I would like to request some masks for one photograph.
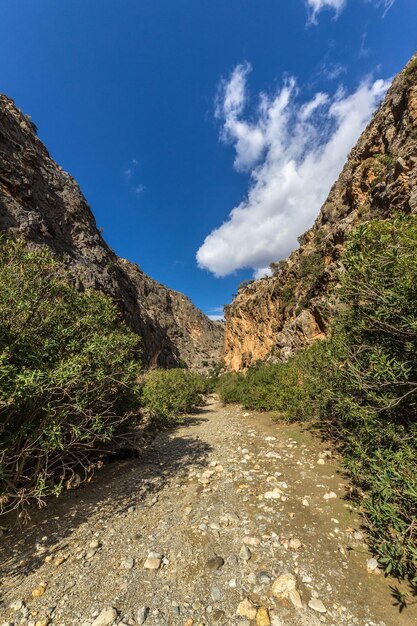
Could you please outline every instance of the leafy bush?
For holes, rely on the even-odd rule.
[[[145,377],[142,388],[142,404],[149,412],[152,418],[167,423],[180,417],[203,403],[203,395],[210,391],[209,380],[201,375],[184,369],[172,369],[168,370],[156,370],[148,372]]]
[[[1,241],[0,246],[0,512],[35,499],[39,501],[47,494],[60,492],[66,480],[91,462],[91,452],[107,444],[115,437],[121,424],[136,411],[138,404],[136,380],[140,369],[138,338],[119,321],[117,311],[110,299],[94,291],[79,292],[72,285],[66,270],[45,250],[31,250],[21,241]]]
[[[346,306],[334,326],[330,345],[333,364],[332,375],[328,377],[331,400],[324,417],[330,417],[341,439],[347,466],[363,498],[363,505],[372,546],[388,572],[413,578],[417,573],[417,292],[417,217],[397,217],[391,220],[369,222],[359,227],[350,239],[344,261],[346,272],[342,280],[341,297]]]
[[[324,366],[324,362],[326,358],[326,347],[323,342],[319,342],[284,363],[266,364],[259,364],[249,369],[245,374],[239,373],[229,373],[220,377],[217,387],[221,400],[225,403],[238,402],[246,409],[262,411],[277,411],[281,417],[290,421],[305,419],[310,419],[317,410],[316,405],[323,395],[317,391],[320,378],[320,366]]]
[[[229,403],[236,403],[243,404],[243,399],[245,384],[245,376],[240,373],[234,373],[228,372],[219,377],[216,384],[216,390],[219,395],[222,402],[226,404]]]
[[[223,402],[238,402],[250,409],[275,410],[288,419],[318,418],[326,437],[333,437],[343,452],[344,462],[356,487],[356,495],[362,508],[371,546],[387,572],[417,581],[417,216],[398,216],[386,221],[373,221],[363,224],[349,237],[340,288],[341,311],[332,328],[330,339],[308,348],[286,363],[262,366],[249,370],[246,374],[228,375],[220,380],[219,391]]]

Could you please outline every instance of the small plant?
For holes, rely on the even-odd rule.
[[[241,282],[238,287],[238,292],[243,289],[244,289],[253,283],[254,283],[254,279],[249,279]]]
[[[306,285],[313,285],[323,273],[324,267],[324,262],[323,255],[318,251],[314,251],[307,255],[300,255],[299,264],[297,271],[298,278]]]
[[[278,262],[274,262],[270,263],[269,267],[273,275],[273,276],[277,276],[284,270],[286,266],[286,260],[282,260]]]

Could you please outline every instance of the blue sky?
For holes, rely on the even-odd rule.
[[[417,1],[410,0],[1,0],[0,43],[0,90],[16,100],[17,105],[36,122],[40,136],[57,162],[77,179],[109,244],[123,257],[138,263],[150,276],[186,294],[206,313],[218,314],[242,280],[263,274],[270,261],[284,257],[296,244],[296,239],[313,221],[349,150],[388,86],[389,79],[402,68],[417,47]]]

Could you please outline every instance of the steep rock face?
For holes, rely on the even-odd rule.
[[[359,223],[374,218],[386,219],[394,210],[417,214],[417,54],[402,71],[398,74],[373,119],[350,154],[339,178],[332,188],[312,228],[299,238],[300,247],[285,260],[275,265],[274,276],[259,280],[239,290],[231,305],[226,310],[225,361],[229,370],[245,369],[258,360],[274,360],[285,359],[302,347],[326,336],[328,325],[337,308],[337,278],[341,265],[341,258],[347,234]]]
[[[17,235],[36,245],[47,245],[55,255],[65,260],[80,288],[89,287],[103,291],[114,299],[130,327],[142,336],[144,363],[149,366],[174,366],[183,363],[200,370],[221,359],[223,339],[223,325],[211,321],[183,295],[167,288],[148,277],[138,266],[118,258],[106,243],[97,229],[94,217],[75,180],[52,160],[46,148],[36,136],[36,126],[5,96],[0,94],[0,230]]]

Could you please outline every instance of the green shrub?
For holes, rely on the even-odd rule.
[[[66,270],[45,250],[31,250],[21,241],[2,241],[0,245],[0,512],[35,499],[39,501],[48,494],[59,492],[73,472],[89,466],[92,452],[108,444],[116,435],[120,426],[137,409],[138,395],[135,389],[140,366],[137,337],[119,321],[117,311],[110,299],[94,291],[79,292],[72,285]]]
[[[413,578],[417,573],[417,298],[417,217],[396,217],[390,220],[369,222],[359,227],[349,240],[344,262],[346,270],[342,280],[341,298],[347,306],[335,323],[330,347],[333,364],[332,374],[328,377],[331,401],[324,416],[330,418],[340,437],[347,466],[361,495],[372,547],[388,572]]]
[[[172,369],[168,370],[156,370],[148,372],[145,377],[142,388],[142,404],[149,412],[153,419],[167,423],[180,417],[202,404],[204,395],[210,390],[209,385],[211,381],[201,375],[184,369]]]
[[[265,365],[250,369],[246,374],[228,374],[219,381],[219,391],[223,402],[238,402],[248,409],[276,410],[287,419],[318,419],[325,436],[334,438],[343,453],[344,462],[356,488],[355,494],[361,506],[371,546],[388,573],[405,577],[417,584],[417,216],[397,216],[387,221],[376,220],[361,225],[348,239],[340,288],[341,312],[332,327],[330,340],[313,345],[285,363]]]
[[[222,402],[226,404],[229,403],[238,403],[243,404],[243,391],[245,376],[240,373],[229,373],[224,374],[219,377],[216,383],[216,390],[219,395]]]
[[[324,364],[327,348],[324,343],[318,342],[284,363],[266,364],[259,364],[249,369],[245,374],[239,373],[229,373],[222,376],[218,381],[217,390],[223,403],[240,403],[245,409],[263,411],[277,411],[281,417],[290,421],[312,418],[317,412],[316,404],[323,395],[317,390],[321,377],[321,368]]]

